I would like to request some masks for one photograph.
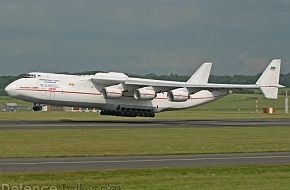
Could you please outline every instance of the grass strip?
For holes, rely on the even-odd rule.
[[[0,174],[0,182],[6,184],[19,186],[20,182],[27,186],[55,186],[59,189],[63,189],[64,184],[74,187],[81,185],[88,189],[92,189],[92,187],[106,187],[107,190],[110,187],[121,187],[118,189],[135,190],[176,190],[174,189],[190,190],[194,189],[201,190],[213,189],[214,190],[242,190],[246,189],[281,190],[288,190],[290,187],[290,165],[265,165],[263,166],[232,166],[212,168],[187,168],[165,169],[142,169],[120,170],[96,171],[87,171],[36,173],[4,173]]]
[[[267,127],[263,128],[255,127],[235,127],[205,128],[202,127],[198,128],[156,128],[134,129],[55,129],[33,130],[0,130],[0,157],[48,157],[71,156],[97,156],[120,155],[151,155],[176,154],[213,153],[250,152],[290,151],[290,127]]]

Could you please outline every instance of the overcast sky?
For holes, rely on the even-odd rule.
[[[190,74],[204,62],[213,62],[213,74],[255,74],[261,72],[272,58],[279,58],[283,60],[282,73],[290,73],[290,0],[284,0],[24,0],[0,0],[0,74],[18,74],[32,71],[55,72],[75,72],[92,70],[115,71],[140,74],[154,72],[160,74],[174,73],[179,74]]]

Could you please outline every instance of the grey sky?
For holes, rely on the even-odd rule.
[[[17,74],[32,71],[59,72],[64,71],[73,72],[91,70],[116,71],[141,74],[153,72],[165,74],[169,73],[190,74],[203,62],[213,61],[213,74],[255,74],[262,71],[272,58],[281,58],[283,62],[283,73],[290,73],[290,0],[155,0],[0,0],[0,74]]]

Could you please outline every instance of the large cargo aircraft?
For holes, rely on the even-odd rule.
[[[8,85],[5,89],[6,93],[10,96],[34,103],[33,111],[41,111],[43,105],[53,105],[77,107],[96,108],[101,110],[101,115],[108,115],[134,117],[138,116],[143,117],[154,117],[155,113],[170,110],[183,109],[201,105],[221,98],[229,94],[231,89],[260,89],[266,98],[271,99],[277,99],[278,95],[278,89],[282,87],[279,82],[281,59],[273,59],[269,65],[255,84],[244,85],[240,84],[220,84],[208,83],[208,79],[210,74],[212,63],[204,63],[191,77],[187,82],[182,82],[136,78],[129,77],[122,73],[113,72],[105,73],[97,73],[94,75],[88,75],[82,76],[58,74],[34,72],[30,73],[24,78],[19,79]]]

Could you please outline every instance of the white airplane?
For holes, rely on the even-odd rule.
[[[33,111],[41,111],[43,105],[53,105],[77,107],[96,108],[101,110],[101,115],[109,115],[135,117],[137,116],[144,117],[154,117],[155,113],[170,110],[184,109],[207,103],[223,97],[229,94],[231,89],[260,89],[266,98],[271,99],[277,99],[278,95],[278,88],[284,87],[279,83],[281,59],[273,59],[269,65],[256,83],[248,85],[236,84],[220,84],[208,83],[212,63],[204,63],[192,76],[187,82],[182,82],[159,80],[154,80],[129,77],[122,73],[113,72],[105,73],[97,73],[94,75],[88,75],[82,76],[58,74],[34,72],[30,73],[24,78],[19,79],[8,85],[5,89],[6,93],[10,96],[34,103]]]

